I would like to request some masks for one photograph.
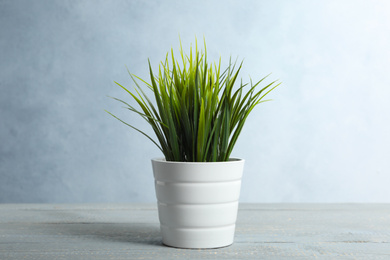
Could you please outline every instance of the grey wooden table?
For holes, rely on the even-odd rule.
[[[174,259],[317,259],[390,259],[390,204],[240,204],[234,245],[225,248],[208,250],[189,250],[166,247],[161,244],[161,239],[156,206],[149,204],[81,204],[77,205],[57,204],[0,204],[0,259]]]

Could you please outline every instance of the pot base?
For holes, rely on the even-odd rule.
[[[229,246],[233,244],[233,240],[235,228],[235,224],[227,226],[208,228],[172,228],[161,224],[161,230],[163,238],[163,244],[169,246],[179,248],[198,249],[202,248],[204,249],[219,248]]]

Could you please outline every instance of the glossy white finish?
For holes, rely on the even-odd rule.
[[[204,163],[182,162],[168,162],[163,159],[153,159],[152,163],[155,180],[156,194],[158,202],[158,209],[163,239],[163,243],[169,246],[185,248],[214,248],[227,246],[233,243],[236,218],[237,214],[244,160],[238,159],[232,159],[227,162]]]

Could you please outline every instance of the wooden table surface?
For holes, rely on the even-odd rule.
[[[156,206],[149,204],[0,204],[0,259],[174,259],[334,259],[390,259],[390,204],[240,204],[236,228],[235,243],[231,246],[219,249],[203,250],[176,249],[162,245]]]

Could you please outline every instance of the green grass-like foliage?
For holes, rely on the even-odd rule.
[[[221,70],[221,57],[218,63],[207,63],[206,43],[203,50],[199,51],[197,43],[194,52],[191,46],[189,56],[184,53],[180,43],[180,59],[176,58],[171,48],[170,56],[168,51],[165,61],[160,64],[158,74],[154,75],[149,60],[150,83],[136,76],[129,73],[135,85],[134,91],[130,91],[119,83],[114,82],[126,91],[139,107],[139,109],[120,99],[113,98],[125,105],[127,109],[139,115],[149,123],[157,137],[157,141],[142,131],[132,125],[125,122],[109,112],[115,118],[149,138],[163,153],[167,161],[206,162],[227,161],[234,147],[246,121],[252,110],[259,104],[269,100],[262,100],[266,95],[280,84],[275,81],[260,89],[259,85],[266,77],[253,84],[251,80],[249,84],[238,83],[236,87],[237,78],[242,66],[242,62],[238,65],[230,61],[227,69]],[[144,91],[138,83],[144,84],[154,94],[154,102]]]

